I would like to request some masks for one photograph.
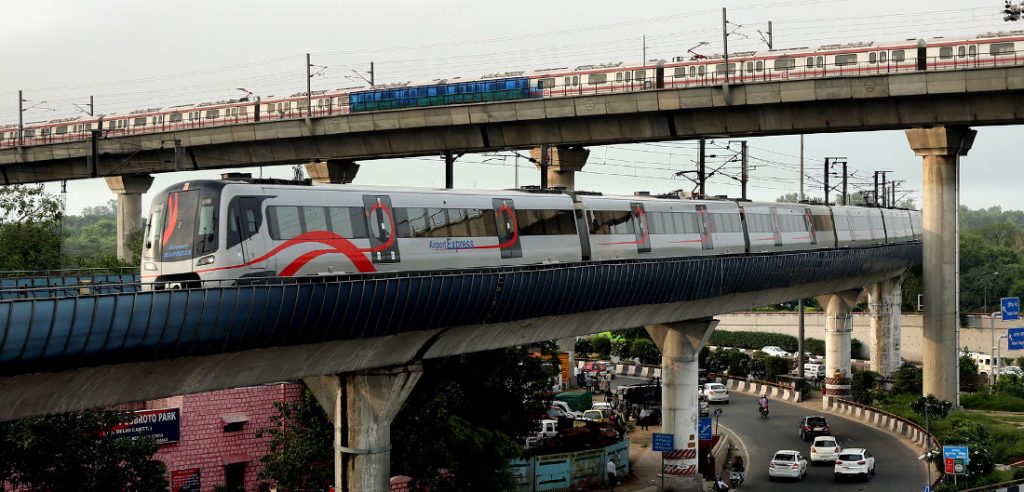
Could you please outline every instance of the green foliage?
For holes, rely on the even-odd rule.
[[[116,437],[110,430],[116,425],[131,419],[131,414],[109,410],[86,410],[0,423],[0,490],[5,483],[16,489],[43,490],[58,492],[88,490],[138,492],[167,489],[165,464],[151,458],[158,448],[155,442],[150,436],[134,439]]]
[[[737,350],[727,350],[725,353],[727,362],[726,367],[729,375],[737,377],[747,377],[751,372],[751,364],[752,360],[750,356]]]
[[[909,394],[920,395],[923,388],[923,372],[921,368],[909,364],[905,364],[892,374],[892,392],[899,394]]]
[[[1024,398],[1022,398],[1008,394],[972,393],[966,393],[961,395],[960,400],[962,406],[967,409],[1013,412],[1024,412]]]
[[[962,355],[959,360],[959,368],[960,390],[967,392],[973,392],[978,391],[981,381],[979,375],[977,363],[968,355]]]
[[[851,338],[851,357],[857,359],[863,359],[864,357],[863,343],[859,339]]]
[[[795,192],[791,192],[793,193],[788,193],[780,196],[776,198],[775,202],[786,203],[799,203],[799,194]]]
[[[974,421],[957,419],[951,422],[950,428],[944,433],[942,441],[943,445],[964,445],[969,446],[969,455],[970,461],[967,466],[968,475],[981,475],[989,473],[993,470],[995,463],[993,456],[992,441],[988,431],[984,425]]]
[[[589,354],[593,352],[593,346],[590,338],[584,338],[582,337],[577,339],[574,344],[574,349],[575,353],[581,355],[585,355]]]
[[[733,351],[727,351],[719,347],[714,352],[708,351],[705,364],[702,366],[711,372],[720,372],[725,370],[728,368],[729,356],[729,352],[735,352]],[[707,349],[706,346],[702,353]]]
[[[638,355],[632,353],[632,341],[621,337],[615,337],[611,339],[611,354],[626,359],[634,357],[638,357]]]
[[[0,248],[0,270],[42,270],[59,268],[61,263],[60,244],[60,226],[61,208],[60,203],[53,195],[47,194],[41,185],[12,185],[0,187]]]
[[[1012,374],[1006,374],[998,377],[994,390],[998,393],[1024,399],[1024,379]]]
[[[853,401],[867,405],[871,405],[875,398],[875,393],[882,378],[881,375],[876,372],[868,370],[854,370],[852,375],[851,388],[851,396]]]
[[[768,381],[776,381],[778,376],[788,373],[790,365],[790,361],[784,358],[766,355],[761,352],[755,352],[755,356],[750,363],[750,372],[755,378]]]
[[[402,474],[423,479],[432,491],[485,490],[508,490],[514,487],[507,461],[522,454],[519,439],[534,430],[534,417],[541,414],[550,402],[543,399],[551,377],[542,360],[531,356],[524,347],[516,347],[423,361],[423,375],[392,424],[392,475]],[[543,353],[553,353],[557,349],[552,342],[541,347]]]
[[[936,419],[945,418],[949,413],[952,407],[952,403],[945,400],[938,400],[934,395],[930,394],[929,395],[920,397],[910,405],[911,409],[920,416],[924,417],[927,411],[930,419]]]
[[[1020,367],[1024,367],[1024,356],[1023,356],[1016,359],[1016,366]]]
[[[632,357],[638,358],[643,364],[655,364],[661,362],[661,352],[652,340],[643,338],[632,339],[630,350]]]
[[[598,334],[591,337],[591,341],[593,352],[598,354],[599,358],[604,359],[609,358],[612,349],[612,345],[610,336],[602,333],[603,334]]]
[[[259,478],[276,482],[279,487],[288,490],[318,489],[333,483],[333,426],[311,392],[304,388],[302,400],[297,402],[274,402],[277,413],[271,416],[271,427],[258,429],[257,437],[269,436],[270,448],[268,454],[260,458],[263,465]]]
[[[805,338],[804,343],[804,351],[814,354],[823,356],[825,353],[825,345],[824,340],[813,338]]]
[[[796,351],[797,345],[797,339],[792,336],[782,334],[759,332],[715,330],[711,335],[709,339],[708,344],[713,346],[724,347],[754,349],[761,349],[762,347],[771,345],[778,346],[787,351],[792,352]]]

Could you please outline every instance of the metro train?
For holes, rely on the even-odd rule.
[[[667,258],[870,246],[918,241],[921,236],[921,215],[915,211],[861,207],[737,201],[723,199],[701,200],[662,196],[608,196],[587,193],[380,188],[344,185],[312,185],[307,181],[263,180],[232,172],[219,180],[197,180],[176,184],[155,195],[146,228],[141,265],[142,280],[152,289],[190,287],[212,279],[230,284],[261,282],[274,277],[303,277],[472,268],[601,260]]]
[[[25,145],[89,139],[93,130],[102,130],[105,137],[109,136],[312,116],[319,116],[420,107],[537,98],[721,84],[727,74],[723,55],[704,56],[692,55],[640,64],[611,63],[485,74],[479,77],[440,79],[418,84],[406,82],[363,88],[354,87],[312,92],[307,100],[306,92],[283,97],[270,96],[252,102],[246,98],[133,111],[128,114],[67,118],[26,124],[22,138]],[[1024,63],[1024,31],[1017,30],[964,37],[917,39],[881,43],[865,42],[733,53],[729,55],[728,72],[730,83],[751,83],[806,78],[871,75],[883,73],[1013,65]],[[19,145],[18,124],[0,125],[0,147]]]

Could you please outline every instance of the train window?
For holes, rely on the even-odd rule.
[[[939,52],[939,59],[948,59],[953,58],[953,48],[949,46],[940,47]]]
[[[592,74],[588,75],[588,84],[593,85],[602,84],[607,83],[607,74],[603,73],[599,74]]]
[[[747,63],[746,61],[745,68],[747,73],[751,73],[754,71],[753,66],[753,62],[749,61]]]
[[[995,43],[990,45],[990,56],[1003,56],[1012,54],[1015,52],[1014,47],[1014,43],[1010,42],[1004,43]]]
[[[141,118],[135,118],[133,124],[135,127],[139,127],[146,126],[147,122],[147,118],[143,117],[139,117]]]
[[[206,198],[201,201],[199,216],[199,222],[196,231],[196,248],[202,253],[214,251],[217,249],[217,233],[216,228],[217,220],[215,212],[217,207],[214,199],[210,198]]]
[[[555,85],[555,78],[544,78],[537,81],[537,89],[553,88]]]
[[[155,204],[151,209],[151,215],[149,219],[146,223],[146,231],[145,235],[146,239],[144,245],[144,257],[149,258],[156,258],[158,248],[160,244],[160,236],[163,224],[163,204]],[[160,225],[154,227],[155,223]]]
[[[977,56],[977,47],[976,45],[972,45],[968,47],[968,56],[972,57]]]
[[[435,208],[429,208],[426,210],[428,230],[428,237],[448,237],[448,221],[447,212],[445,209]]]
[[[623,73],[621,72],[616,72],[616,74],[615,81],[619,83],[623,82]]]
[[[689,68],[689,76],[691,77],[695,77],[697,74],[697,67],[691,65]]]
[[[402,223],[403,221],[401,215],[404,213],[408,222],[408,226],[410,230],[410,237],[428,237],[429,226],[425,208],[409,208],[407,209],[400,209],[397,213],[399,222],[398,227],[400,237],[404,228]]]
[[[456,208],[447,209],[448,216],[449,236],[454,237],[470,237],[468,222],[468,214],[466,209]]]
[[[634,234],[634,231],[631,211],[594,211],[591,227],[591,233],[596,234]]]
[[[220,110],[216,109],[212,109],[214,110],[210,110],[206,111],[206,118],[211,119],[218,118],[220,115]]]
[[[891,61],[896,63],[905,61],[906,56],[905,54],[905,50],[894,50],[890,52],[891,56]]]
[[[340,236],[347,238],[364,238],[368,237],[366,222],[362,207],[328,207],[327,211],[330,231]]]
[[[50,135],[51,131],[51,129],[49,128],[42,128],[41,131],[41,135],[42,137],[46,137]]]
[[[733,233],[742,232],[742,230],[738,214],[732,213],[711,213],[714,231],[720,233]]]
[[[573,76],[572,79],[572,85],[574,86],[578,86],[579,84],[579,76]]]
[[[32,138],[35,137],[35,129],[27,129],[25,130],[24,131],[24,137],[28,138]],[[12,139],[16,137],[17,133],[15,132],[11,132],[10,135]]]
[[[300,207],[294,206],[272,206],[267,208],[269,223],[270,237],[275,240],[286,240],[294,238],[302,233],[302,225],[301,220]]]
[[[724,63],[716,64],[715,69],[717,73],[724,73],[726,68]],[[729,74],[736,74],[736,63],[729,63],[728,66]]]
[[[698,68],[698,75],[700,76],[704,76],[706,72],[706,66],[704,65],[700,65]]]
[[[180,113],[171,113],[169,117],[169,121],[170,123],[181,122],[182,120],[182,114]]]
[[[626,71],[625,74],[625,81],[627,82],[631,82],[632,80],[632,72],[630,71]]]
[[[764,64],[763,61],[759,60],[758,60],[755,65],[755,69],[758,73],[759,72],[763,71]]]
[[[966,46],[959,46],[957,49],[957,53],[958,57],[962,58],[966,56]]]
[[[671,230],[666,226],[663,213],[659,212],[646,212],[645,216],[647,223],[649,234],[660,234],[671,233]]]
[[[814,66],[814,57],[807,57],[806,60],[806,68],[813,68]]]
[[[520,209],[515,212],[520,235],[526,236],[531,235],[547,235],[576,234],[575,219],[571,210],[524,210]]]
[[[571,77],[567,77],[564,77],[563,86],[565,86],[566,87],[571,85]]]
[[[55,128],[55,133],[58,135],[62,135],[67,133],[67,126],[59,126]]]
[[[243,107],[236,108],[237,114],[242,116],[246,116],[247,114],[247,107]]]
[[[840,66],[853,65],[857,63],[857,54],[843,54],[835,56],[835,65]]]
[[[888,52],[886,51],[882,51],[878,53],[878,57],[879,63],[886,63],[887,61],[887,56]]]
[[[686,74],[686,67],[678,67],[674,69],[674,77],[677,78],[685,78]],[[692,66],[691,69],[693,68]]]
[[[304,232],[319,231],[325,231],[328,229],[326,215],[324,207],[306,206],[302,207],[302,211],[304,222]]]
[[[634,79],[637,81],[642,81],[646,79],[646,71],[644,70],[638,70],[634,71]]]
[[[774,65],[774,70],[781,70],[786,71],[794,69],[796,65],[796,60],[793,58],[786,57],[776,58]]]
[[[492,210],[471,209],[467,209],[467,218],[469,230],[469,235],[473,237],[492,237],[497,235],[497,228],[495,216]]]
[[[877,56],[875,52],[871,52],[870,54],[869,52],[869,58],[868,63],[873,64],[877,63]]]

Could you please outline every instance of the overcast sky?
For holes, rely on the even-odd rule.
[[[722,52],[721,7],[729,8],[730,51],[765,49],[762,37],[771,19],[776,48],[856,41],[882,41],[939,36],[972,35],[993,30],[1024,29],[1001,21],[1002,0],[913,0],[893,1],[808,0],[693,2],[674,0],[638,0],[631,2],[603,0],[489,2],[453,0],[391,0],[386,2],[178,0],[172,3],[131,0],[0,0],[0,46],[4,46],[0,82],[0,123],[17,123],[17,89],[25,90],[26,122],[73,116],[94,95],[97,113],[126,113],[132,110],[241,97],[240,87],[264,97],[305,91],[305,53],[310,52],[318,74],[313,80],[314,90],[364,85],[358,75],[375,62],[376,82],[424,81],[455,76],[619,61],[642,62],[645,35],[647,59],[670,59],[703,41],[710,44],[697,50],[706,54]],[[667,142],[593,147],[589,163],[577,179],[577,188],[612,193],[692,189],[693,183],[672,177],[675,171],[695,168],[697,142]],[[807,173],[818,179],[825,156],[847,156],[855,184],[869,184],[872,170],[890,170],[920,204],[921,160],[913,155],[902,131],[808,135],[805,150]],[[962,202],[968,206],[1024,209],[1024,193],[1018,193],[1021,127],[981,127],[973,150],[962,161]],[[767,200],[798,190],[799,137],[750,138],[751,198]],[[444,162],[432,157],[364,162],[355,182],[370,185],[444,186]],[[509,188],[515,185],[515,157],[504,155],[465,155],[456,165],[455,186],[462,188]],[[68,211],[73,213],[113,198],[101,179],[69,182]],[[731,164],[707,185],[709,193],[739,196],[739,185],[728,176],[739,169]],[[217,176],[218,172],[157,174],[154,190],[197,177]],[[719,139],[709,146],[712,166],[732,156],[738,146]],[[524,160],[518,171],[520,185],[539,184],[539,172]],[[291,176],[289,167],[264,168],[264,176]],[[807,194],[820,197],[820,184],[808,180]]]

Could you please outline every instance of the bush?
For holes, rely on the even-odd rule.
[[[992,452],[992,443],[989,433],[983,424],[968,420],[956,420],[951,423],[949,430],[944,434],[942,442],[945,445],[968,445],[970,462],[967,466],[968,474],[974,476],[990,473],[994,467]]]
[[[632,340],[624,339],[626,338],[617,337],[611,340],[611,354],[619,357],[623,359],[628,359],[634,357],[639,357],[631,351],[631,344]]]
[[[1019,412],[1024,412],[1024,399],[1008,394],[969,393],[961,395],[960,400],[963,407],[968,409],[998,411]]]
[[[1005,394],[1024,399],[1024,379],[1021,378],[1015,375],[1009,374],[1011,375],[1002,375],[998,378],[994,390],[999,393]]]
[[[786,374],[789,371],[790,361],[784,358],[765,355],[759,351],[757,354],[763,354],[755,358],[750,364],[750,371],[753,376],[758,379],[770,381],[776,381],[778,376]]]
[[[574,346],[574,350],[576,354],[588,355],[593,351],[593,346],[591,342],[590,338],[578,338],[575,342]]]
[[[632,339],[630,350],[632,356],[638,358],[642,363],[649,364],[655,364],[661,362],[661,353],[657,346],[651,339],[642,338]]]
[[[805,338],[804,345],[804,351],[809,352],[813,354],[824,356],[825,352],[825,347],[824,340],[813,338]]]
[[[745,377],[749,375],[751,370],[751,356],[737,350],[730,350],[725,352],[727,359],[727,368],[730,376],[741,377]]]
[[[733,331],[717,330],[712,333],[707,344],[722,347],[742,348],[751,349],[759,349],[768,345],[778,346],[790,352],[795,352],[797,348],[797,340],[794,336],[772,333],[741,331]]]
[[[892,387],[893,393],[900,394],[911,394],[920,395],[923,389],[923,372],[921,368],[908,364],[904,364],[898,370],[893,373],[892,380],[893,378]]]
[[[729,367],[729,352],[735,352],[733,351],[726,351],[721,348],[718,348],[714,351],[709,353],[706,358],[705,368],[711,372],[721,372]]]
[[[944,400],[939,400],[933,395],[930,394],[926,397],[922,396],[911,404],[911,409],[920,416],[924,418],[926,411],[932,419],[938,419],[945,418],[949,413],[952,407],[952,403]]]
[[[960,391],[971,392],[977,392],[980,386],[980,378],[977,363],[968,355],[960,356],[959,363],[960,387]]]
[[[874,394],[876,387],[881,379],[881,375],[876,372],[868,370],[854,370],[851,383],[851,396],[854,401],[866,405],[871,405],[874,400]]]
[[[605,334],[599,334],[591,337],[591,342],[594,352],[598,354],[599,358],[604,359],[609,358],[611,351],[611,340],[609,336]]]
[[[851,338],[851,358],[858,359],[864,359],[863,347],[863,343],[859,340],[855,338]]]

